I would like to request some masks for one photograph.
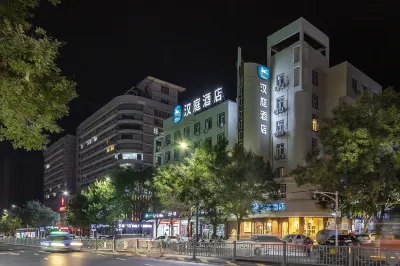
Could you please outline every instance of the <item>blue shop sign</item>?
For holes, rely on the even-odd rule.
[[[270,71],[269,70],[266,66],[260,65],[258,67],[257,73],[258,71],[258,75],[261,79],[265,80],[269,80],[270,75]]]
[[[263,204],[257,203],[253,203],[252,206],[252,212],[256,214],[257,213],[272,211],[285,211],[286,209],[286,203],[281,202],[281,203]]]
[[[178,123],[181,120],[182,116],[182,107],[179,105],[175,106],[175,107],[173,111],[173,121],[174,123]]]

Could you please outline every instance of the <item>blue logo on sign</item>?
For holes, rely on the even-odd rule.
[[[173,121],[174,123],[178,123],[181,120],[182,116],[182,107],[179,105],[178,105],[174,108],[173,113]]]
[[[259,65],[258,68],[258,74],[261,79],[265,80],[269,80],[270,73],[268,68],[262,65]]]

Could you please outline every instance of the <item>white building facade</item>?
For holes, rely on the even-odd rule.
[[[139,167],[143,165],[153,166],[154,137],[162,132],[163,121],[171,116],[174,106],[176,106],[178,101],[178,94],[186,89],[152,77],[147,77],[124,95],[116,97],[87,119],[81,123],[77,129],[77,188],[80,189],[89,185],[98,177],[103,177],[111,171],[120,167],[129,166]]]
[[[72,135],[66,135],[66,136],[58,140],[50,146],[43,152],[44,160],[44,204],[57,211],[62,205],[66,205],[60,201],[64,197],[64,192],[69,194],[75,192],[76,182],[76,137]]]

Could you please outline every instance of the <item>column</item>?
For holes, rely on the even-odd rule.
[[[299,217],[299,234],[304,234],[304,233],[305,217]]]

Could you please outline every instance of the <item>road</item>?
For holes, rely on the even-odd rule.
[[[206,264],[175,261],[154,259],[150,258],[133,257],[114,255],[106,255],[83,252],[63,252],[56,253],[42,252],[39,248],[31,247],[0,244],[0,266],[79,266],[123,266],[127,265],[144,266],[177,266],[192,265],[201,266]]]

